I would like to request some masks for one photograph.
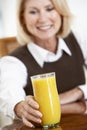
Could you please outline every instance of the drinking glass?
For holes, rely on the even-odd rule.
[[[57,89],[56,80],[55,72],[51,72],[53,73],[38,74],[40,75],[31,76],[31,79],[33,90],[35,100],[38,102],[39,106],[39,110],[42,114],[42,122],[41,124],[43,128],[49,128],[58,126],[60,122],[61,115],[61,111],[59,97]]]

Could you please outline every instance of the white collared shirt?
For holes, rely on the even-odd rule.
[[[24,89],[23,89],[27,82],[27,70],[24,64],[18,59],[12,56],[6,56],[0,59],[0,112],[4,112],[3,113],[12,117],[16,116],[15,115],[13,109],[14,111],[14,106],[19,102],[25,99],[25,94]],[[65,43],[63,39],[59,39],[59,44],[58,49],[56,54],[55,54],[44,49],[40,47],[33,43],[31,43],[27,44],[27,46],[32,55],[40,66],[43,67],[44,61],[50,62],[58,60],[62,56],[62,52],[64,51],[70,56],[72,55],[69,49]],[[87,64],[87,39],[85,39],[82,35],[80,36],[79,37],[78,33],[74,32],[80,46],[82,50],[85,61],[86,66]],[[87,99],[87,84],[83,85],[77,86],[81,88],[84,94],[84,98]]]
[[[58,60],[60,58],[61,58],[63,50],[64,51],[69,55],[71,56],[71,53],[69,49],[65,43],[63,39],[59,39],[59,47],[58,45],[57,53],[55,54],[45,49],[40,47],[37,45],[33,43],[29,43],[27,46],[30,51],[32,55],[36,60],[38,64],[42,67],[43,67],[45,61],[50,62]]]

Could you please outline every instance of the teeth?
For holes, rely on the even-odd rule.
[[[45,25],[47,26],[42,26],[38,28],[44,30],[51,28],[50,27],[52,26],[49,25]]]

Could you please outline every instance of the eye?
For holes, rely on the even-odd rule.
[[[35,14],[39,11],[33,10],[29,11],[30,14]]]
[[[54,7],[49,7],[45,10],[49,11],[53,11],[54,9]]]

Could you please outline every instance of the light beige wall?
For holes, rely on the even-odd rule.
[[[87,23],[86,25],[87,21],[87,0],[67,0],[69,3],[70,7],[72,11],[75,15],[76,16],[75,21],[76,25],[81,28],[85,31],[87,32]]]
[[[0,7],[2,15],[3,29],[1,27],[2,31],[3,37],[7,36],[11,36],[16,35],[16,20],[15,22],[16,17],[15,19],[16,13],[15,14],[16,6],[16,0],[0,0],[0,6],[2,7]]]

